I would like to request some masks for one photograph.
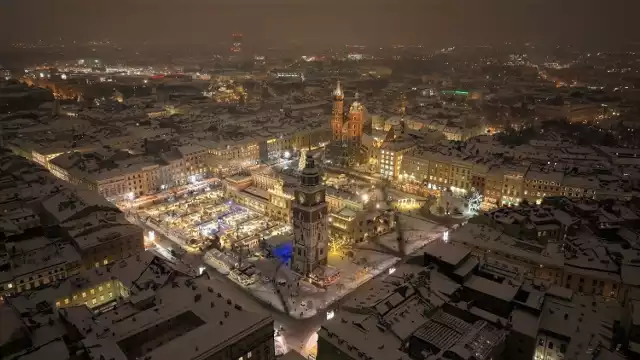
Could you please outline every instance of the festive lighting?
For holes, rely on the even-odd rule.
[[[329,310],[328,312],[327,310],[326,316],[326,320],[330,320],[334,318],[335,316],[335,314],[333,310]]]
[[[329,245],[330,253],[334,254],[338,254],[342,252],[342,251],[348,243],[349,242],[345,239],[343,238],[339,238],[333,237],[329,239]]]

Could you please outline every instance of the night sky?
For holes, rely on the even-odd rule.
[[[244,33],[246,45],[279,46],[297,43],[313,46],[352,43],[372,44],[419,43],[429,46],[474,45],[507,41],[526,41],[582,45],[587,44],[615,44],[637,40],[640,36],[637,30],[640,11],[640,1],[634,0],[327,0],[50,0],[1,0],[0,5],[0,43],[21,41],[50,40],[57,37],[80,41],[102,38],[108,38],[121,43],[135,43],[145,40],[164,43],[212,44],[230,40],[230,34],[236,31]]]

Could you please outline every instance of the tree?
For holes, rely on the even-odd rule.
[[[467,211],[471,214],[476,215],[479,211],[483,201],[483,197],[477,190],[473,189],[472,189],[466,199],[467,205]]]
[[[335,253],[339,253],[343,251],[347,246],[350,242],[343,237],[339,237],[331,236],[329,240],[329,246],[330,252]]]

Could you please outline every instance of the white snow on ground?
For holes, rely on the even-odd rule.
[[[290,316],[297,318],[309,318],[329,307],[334,303],[366,282],[396,264],[401,258],[385,252],[378,244],[364,244],[352,250],[354,257],[350,258],[343,254],[330,254],[329,265],[340,270],[341,276],[338,282],[325,289],[321,289],[303,281],[299,281],[299,276],[291,271],[287,266],[278,266],[276,259],[252,259],[251,261],[261,273],[261,279],[257,282],[244,288],[257,298],[269,304],[275,309],[284,313],[285,309],[282,303],[282,298],[286,299]],[[416,216],[401,214],[400,220],[404,229],[405,247],[407,253],[412,253],[432,241],[441,237],[442,233],[447,228]],[[149,222],[144,224],[161,233],[181,247],[186,246],[183,238],[168,230]],[[397,253],[398,249],[397,236],[395,231],[380,237],[379,242]],[[218,264],[205,256],[203,261],[224,275],[228,275],[228,270],[220,268]],[[282,292],[282,297],[278,295],[277,291]]]

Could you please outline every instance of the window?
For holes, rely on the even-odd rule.
[[[83,292],[82,295],[83,298],[86,298],[86,292]]]
[[[98,290],[99,288],[99,291],[103,291],[103,286],[99,286]]]
[[[111,288],[111,283],[107,283],[106,287],[107,285],[107,288]]]
[[[90,289],[90,294],[93,294],[91,295],[95,294],[95,290],[94,289]]]
[[[551,349],[555,348],[554,347],[553,343],[550,341],[548,344],[548,348]]]
[[[94,304],[94,306],[97,302],[98,301],[94,298],[93,300],[92,298],[92,304]]]
[[[113,293],[111,292],[109,292],[108,295],[109,298],[112,298],[113,297]]]
[[[56,302],[56,307],[60,307],[60,302],[58,302],[60,301]]]
[[[100,298],[101,301],[104,301],[104,295],[101,295]]]
[[[252,355],[251,351],[249,351],[246,356],[248,360],[249,359],[253,356]]]
[[[68,298],[65,298],[64,301],[65,304],[69,304],[69,302],[70,302]]]
[[[560,345],[560,352],[564,354],[565,352],[566,354],[567,346],[565,343],[563,343],[561,344]]]

